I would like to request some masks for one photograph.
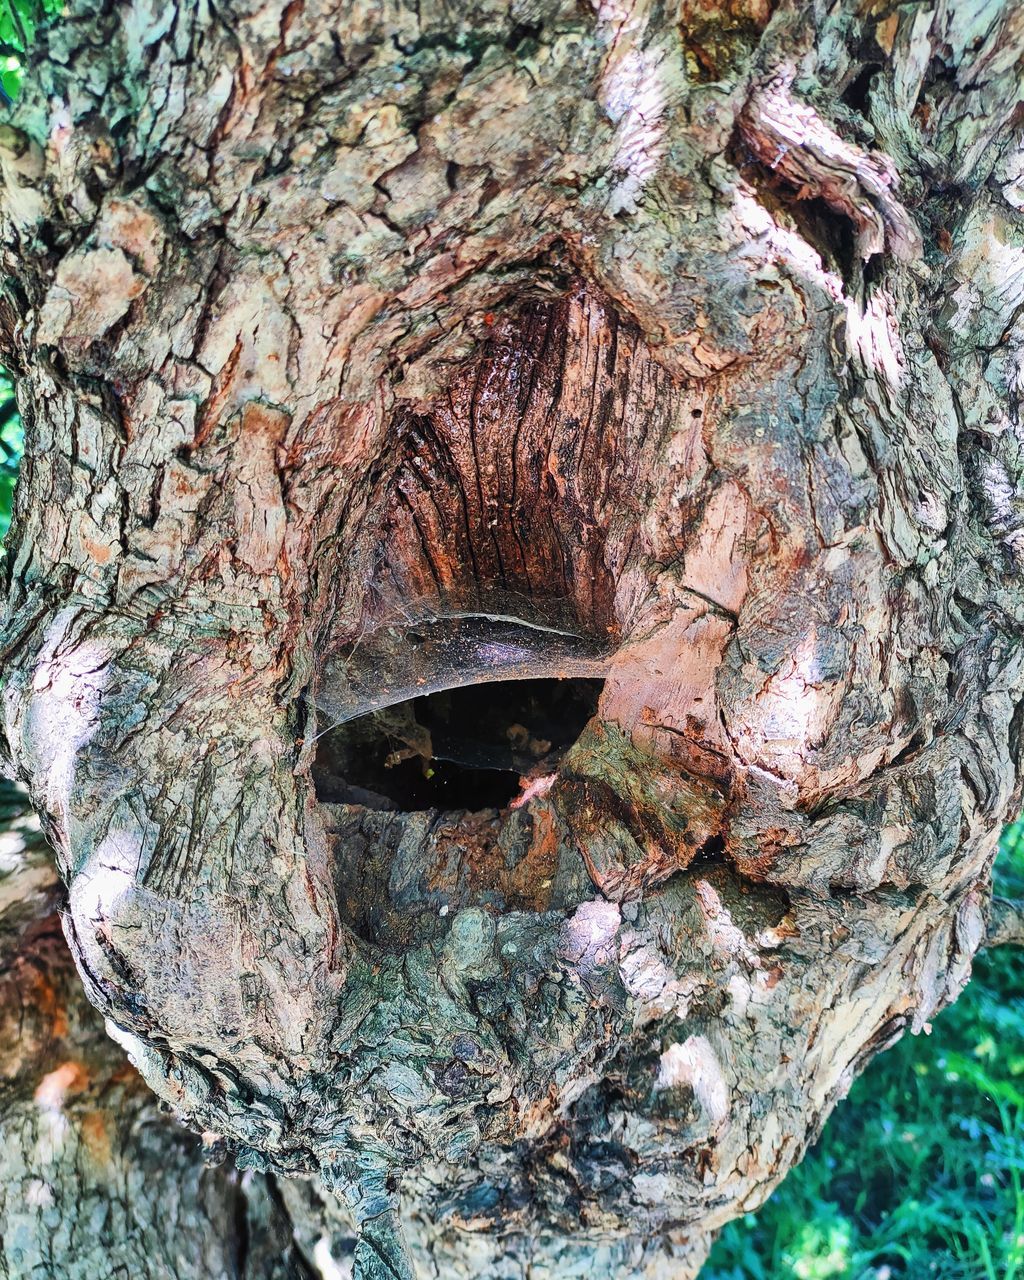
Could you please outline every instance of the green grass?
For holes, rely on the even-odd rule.
[[[716,1245],[701,1280],[919,1280],[1024,1280],[1024,952],[1008,947],[978,958],[971,983],[957,1003],[934,1019],[932,1036],[907,1037],[874,1061],[832,1116],[818,1145],[761,1210],[729,1225]],[[1013,897],[1024,893],[1024,819],[1005,831],[996,870],[997,892]]]

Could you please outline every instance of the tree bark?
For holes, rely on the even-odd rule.
[[[256,1175],[242,1178],[229,1167],[206,1167],[200,1142],[159,1110],[156,1099],[105,1032],[100,1018],[87,1002],[62,934],[58,911],[60,884],[37,824],[23,816],[24,798],[0,781],[2,879],[0,883],[0,1025],[3,1103],[0,1123],[0,1274],[7,1280],[46,1276],[50,1280],[108,1280],[128,1276],[152,1280],[311,1280],[316,1274],[293,1240],[292,1224],[272,1183]]]
[[[87,994],[151,1087],[193,1128],[229,1145],[239,1168],[309,1177],[278,1192],[301,1240],[354,1238],[357,1276],[695,1275],[716,1229],[761,1202],[804,1151],[869,1057],[957,997],[986,933],[997,832],[1020,802],[1024,521],[1019,357],[1024,309],[1021,12],[1014,4],[604,3],[409,4],[182,0],[171,9],[135,0],[116,9],[78,4],[40,40],[12,123],[0,132],[4,230],[3,359],[17,372],[27,449],[5,564],[2,752],[44,816],[67,892],[63,924]],[[485,792],[482,763],[521,778],[502,799]]]

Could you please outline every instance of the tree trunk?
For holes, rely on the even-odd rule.
[[[256,1174],[241,1178],[231,1169],[205,1167],[199,1141],[160,1112],[155,1098],[104,1031],[101,1019],[87,1002],[62,935],[58,912],[59,882],[37,827],[19,816],[19,797],[0,782],[0,858],[0,1040],[3,1104],[0,1120],[0,1274],[7,1280],[38,1276],[53,1280],[180,1280],[311,1280],[317,1274],[303,1259],[274,1185]]]
[[[869,1057],[957,996],[985,933],[997,832],[1020,800],[1024,522],[1019,363],[1024,309],[1023,12],[1012,3],[604,3],[374,4],[263,0],[95,7],[79,1],[40,41],[12,125],[0,129],[4,229],[3,359],[18,375],[27,450],[7,552],[1,750],[43,814],[68,892],[63,924],[88,996],[155,1092],[246,1169],[307,1176],[274,1192],[309,1257],[355,1231],[357,1276],[693,1276],[721,1224],[756,1207],[795,1163]]]

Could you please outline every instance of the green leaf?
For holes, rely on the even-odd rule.
[[[20,55],[25,54],[35,38],[38,23],[45,18],[52,18],[63,13],[63,0],[0,0],[0,70],[5,90],[9,96],[14,97],[20,87],[21,76]]]
[[[11,517],[14,488],[24,446],[24,436],[20,418],[16,414],[5,422],[0,430],[0,543],[7,531]],[[8,376],[0,368],[0,418],[14,397],[14,388]]]

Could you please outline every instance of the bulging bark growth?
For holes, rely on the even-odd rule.
[[[271,1181],[252,1175],[242,1177],[227,1166],[206,1167],[224,1157],[163,1115],[155,1097],[104,1031],[101,1018],[87,1002],[62,933],[59,915],[60,884],[37,824],[27,816],[24,796],[0,781],[0,1092],[0,1274],[7,1280],[43,1275],[53,1280],[109,1280],[126,1275],[151,1280],[313,1280],[315,1243],[307,1260],[294,1240],[292,1223]]]
[[[171,10],[78,8],[41,43],[24,98],[0,142],[5,236],[4,357],[17,371],[28,449],[6,561],[1,747],[45,817],[68,893],[63,924],[87,993],[154,1091],[246,1168],[306,1176],[275,1193],[308,1257],[351,1233],[358,1276],[695,1275],[716,1229],[759,1203],[803,1152],[865,1061],[958,994],[986,930],[996,835],[1020,798],[1022,459],[1019,383],[1022,308],[1021,17],[1015,6],[814,4],[484,3],[469,22],[441,6],[233,0],[214,9],[184,0]]]

